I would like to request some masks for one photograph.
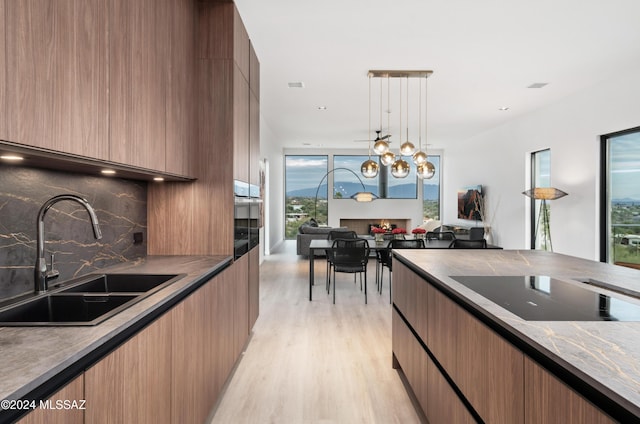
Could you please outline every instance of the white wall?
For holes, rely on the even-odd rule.
[[[284,192],[283,156],[281,148],[276,148],[279,144],[275,135],[261,115],[260,128],[260,139],[261,157],[267,159],[268,163],[268,170],[266,191],[265,208],[265,218],[268,222],[265,229],[267,232],[264,237],[266,252],[270,252],[278,246],[283,241],[284,227],[284,204],[283,200]]]
[[[446,164],[443,168],[443,222],[469,225],[470,221],[458,221],[457,216],[456,188],[482,183],[487,192],[488,215],[496,214],[492,223],[494,243],[510,249],[528,248],[529,207],[527,198],[520,193],[529,188],[528,165],[530,152],[546,148],[551,148],[551,185],[570,194],[551,203],[551,231],[554,251],[584,258],[598,260],[599,227],[599,157],[600,135],[640,126],[640,69],[632,69],[621,75],[608,75],[606,81],[532,113],[516,118],[501,126],[461,142],[456,141],[445,149]]]

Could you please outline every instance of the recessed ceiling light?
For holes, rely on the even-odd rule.
[[[509,110],[509,107],[505,106],[501,107],[498,109],[501,111],[505,111]]]
[[[538,82],[539,83],[534,83],[528,86],[527,88],[540,88],[544,87],[549,84],[548,83]]]
[[[4,155],[0,155],[0,159],[8,161],[21,161],[25,159],[21,156],[12,154],[2,154]]]
[[[318,110],[327,110],[327,107],[325,106],[318,106]]]
[[[111,175],[116,174],[116,171],[114,170],[109,169],[105,169],[100,171],[102,172],[100,173],[107,175]]]
[[[288,85],[289,88],[304,88],[305,86],[303,82],[299,81],[300,82],[289,82]]]
[[[154,177],[153,180],[159,182],[165,181],[164,180],[164,178],[162,177]]]

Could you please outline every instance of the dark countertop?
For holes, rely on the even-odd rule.
[[[73,367],[81,367],[83,363],[87,363],[89,357],[98,355],[98,351],[118,339],[126,338],[134,331],[186,296],[202,284],[217,274],[231,263],[231,256],[150,256],[137,261],[121,264],[100,270],[101,272],[126,273],[187,274],[183,278],[151,295],[96,326],[82,327],[0,327],[0,399],[16,399],[31,400],[35,393],[46,393],[42,387],[52,380],[68,378],[60,376],[66,373],[75,372]]]
[[[640,300],[604,289],[579,282],[589,280],[608,283],[623,291],[640,293],[640,271],[554,253],[526,250],[480,250],[468,251],[428,250],[403,250],[394,252],[397,257],[433,283],[486,324],[557,375],[575,389],[601,406],[613,403],[615,407],[620,406],[631,415],[640,416],[640,322],[598,321],[528,321],[521,318],[456,281],[450,276],[501,276],[546,275],[586,289],[624,299],[631,303],[640,305]]]

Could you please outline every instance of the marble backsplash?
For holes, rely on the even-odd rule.
[[[91,176],[0,164],[0,301],[33,291],[34,267],[36,256],[36,222],[38,212],[43,203],[53,196],[64,194],[73,194],[85,198],[95,210],[103,235],[99,241],[94,238],[88,214],[83,207],[73,201],[62,201],[53,205],[45,215],[45,252],[48,264],[52,252],[55,256],[56,269],[61,273],[57,282],[88,274],[107,266],[136,259],[146,255],[147,225],[146,221],[147,203],[147,184],[143,182]],[[143,242],[134,244],[134,235],[137,231],[143,234]]]

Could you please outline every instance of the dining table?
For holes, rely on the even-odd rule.
[[[324,239],[315,239],[310,241],[309,252],[309,301],[312,301],[312,288],[314,284],[315,276],[314,268],[315,262],[316,251],[320,251],[324,254],[329,250],[331,250],[334,240]],[[392,239],[386,239],[382,241],[375,241],[373,236],[366,235],[364,236],[357,236],[359,238],[368,240],[370,251],[384,250],[387,249]],[[447,249],[450,247],[452,240],[424,239],[424,246],[428,249]],[[501,247],[493,245],[487,245],[487,248],[494,249],[501,249]]]

